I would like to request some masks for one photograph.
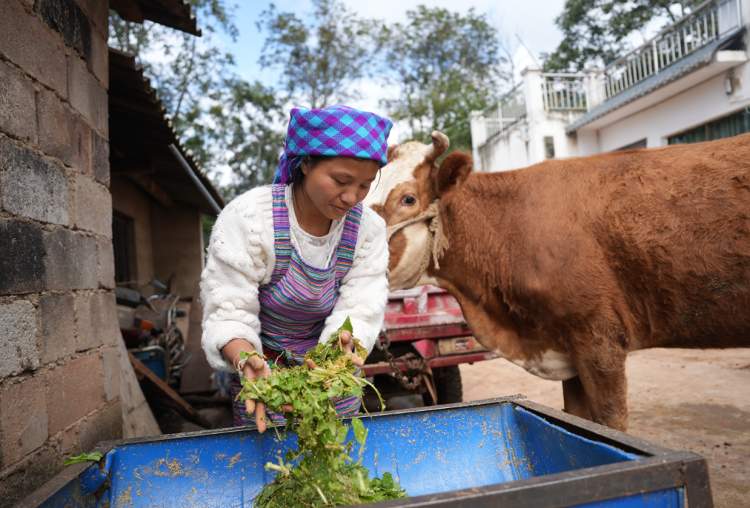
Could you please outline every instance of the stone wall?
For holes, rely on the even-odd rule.
[[[113,259],[111,239],[111,200],[109,186],[107,89],[108,85],[107,38],[108,2],[100,0],[1,0],[0,5],[0,499],[10,504],[36,487],[62,467],[63,456],[91,449],[98,441],[122,436],[119,339],[113,290]]]

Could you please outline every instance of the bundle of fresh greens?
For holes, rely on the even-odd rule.
[[[380,478],[370,478],[369,472],[361,463],[368,431],[357,417],[350,420],[354,438],[360,447],[357,460],[352,458],[353,441],[347,439],[349,426],[338,417],[332,399],[351,396],[362,397],[364,387],[370,383],[356,373],[358,360],[365,357],[365,351],[354,337],[355,354],[347,354],[341,348],[340,331],[353,331],[348,317],[341,328],[329,338],[327,343],[318,345],[305,355],[305,365],[286,368],[273,369],[269,377],[252,380],[243,379],[243,388],[239,395],[242,400],[251,399],[264,402],[271,411],[284,414],[289,429],[298,435],[298,448],[278,458],[278,463],[267,463],[265,467],[278,473],[274,482],[266,485],[254,501],[257,508],[296,507],[326,507],[374,502],[404,497],[405,493],[387,472]]]

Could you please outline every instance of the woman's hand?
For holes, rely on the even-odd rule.
[[[242,375],[246,378],[250,380],[263,377],[268,377],[271,373],[270,368],[264,359],[257,354],[249,357],[242,369]],[[245,408],[248,415],[255,413],[255,419],[258,430],[262,434],[267,428],[265,404],[262,402],[249,399],[245,401]]]
[[[244,377],[251,380],[264,377],[268,377],[271,373],[270,368],[264,359],[256,352],[254,347],[247,341],[243,339],[232,339],[222,350],[223,354]],[[245,401],[245,408],[248,415],[255,413],[255,420],[259,433],[264,433],[267,427],[265,406],[264,403],[250,399]],[[245,361],[241,369],[238,368],[242,360],[242,352],[250,355]]]
[[[353,338],[352,333],[347,330],[341,330],[339,333],[339,344],[341,348],[351,359],[353,364],[360,368],[364,364],[364,360],[356,353],[355,346]]]

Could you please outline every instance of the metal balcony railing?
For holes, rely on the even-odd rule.
[[[699,6],[691,13],[659,33],[650,41],[608,65],[605,69],[605,92],[607,100],[614,96],[657,73],[662,69],[696,51],[707,44],[722,37],[726,33],[741,26],[741,7],[740,0],[709,0]]]
[[[487,140],[500,133],[526,116],[526,108],[525,99],[523,93],[522,83],[519,83],[501,98],[496,106],[486,109],[483,114],[487,131]]]
[[[586,111],[588,107],[587,97],[583,75],[577,74],[547,73],[542,75],[542,94],[545,111],[549,112],[558,111]]]

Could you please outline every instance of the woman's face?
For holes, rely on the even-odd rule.
[[[310,168],[308,164],[303,164],[302,171],[305,175],[302,184],[306,193],[321,214],[327,218],[333,220],[341,219],[349,209],[364,199],[377,175],[379,164],[372,160],[343,157],[333,157],[320,160]]]

